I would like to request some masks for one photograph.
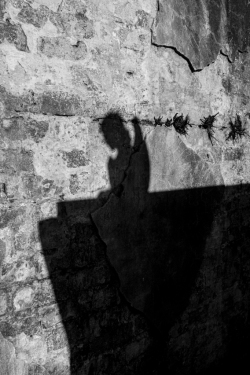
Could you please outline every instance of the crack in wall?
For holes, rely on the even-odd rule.
[[[151,34],[151,44],[156,47],[159,48],[164,48],[172,50],[179,56],[184,59],[187,63],[192,73],[200,72],[205,68],[206,68],[215,63],[216,60],[213,61],[209,64],[200,69],[194,69],[194,68],[191,62],[188,58],[188,57],[181,53],[176,47],[158,44],[154,42],[153,42],[152,38],[152,34]],[[222,55],[227,58],[228,61],[231,65],[233,62],[234,61],[230,58],[229,54],[225,53],[221,50],[220,50],[218,55],[216,59],[217,59],[219,54]],[[238,52],[241,54],[246,54],[249,52],[247,51],[242,51],[238,49]],[[151,33],[154,33],[153,32],[151,29]]]
[[[229,55],[225,53],[221,50],[220,49],[220,54],[228,59],[226,60],[231,64],[234,62],[230,59]]]
[[[162,47],[171,49],[186,61],[192,73],[201,71],[215,62],[219,54],[225,55],[231,64],[240,53],[248,53],[247,48],[248,44],[247,39],[248,31],[248,27],[245,21],[249,10],[237,4],[231,4],[234,8],[225,10],[222,2],[218,5],[218,9],[208,1],[203,2],[195,8],[190,0],[180,6],[180,10],[173,0],[168,1],[164,0],[157,0],[156,6],[157,12],[152,24],[151,33],[151,44],[157,47]],[[221,49],[225,44],[229,45],[231,57]],[[238,35],[234,32],[239,29]],[[212,17],[216,11],[216,17]],[[239,46],[243,43],[243,47]]]
[[[223,52],[222,48],[220,51],[220,52],[221,55],[225,56],[230,64],[234,63],[233,62],[233,61],[227,53]],[[239,49],[237,50],[239,53],[240,54],[248,54],[248,51],[247,50],[243,51]]]
[[[158,44],[154,42],[153,43],[152,35],[153,31],[151,29],[151,43],[152,45],[157,47],[158,48],[164,48],[173,50],[176,54],[184,59],[187,63],[192,73],[201,71],[203,69],[194,69],[194,68],[190,60],[183,54],[179,51],[178,51],[176,47],[163,45]]]
[[[67,117],[71,118],[80,115],[74,114],[65,114],[53,113],[42,112],[42,111],[38,113],[40,115],[48,116],[53,117]],[[18,109],[14,109],[15,112],[24,115],[28,113],[28,114],[38,114],[35,112],[25,111],[23,111]],[[11,118],[23,118],[23,116],[11,116],[13,117],[8,117]]]

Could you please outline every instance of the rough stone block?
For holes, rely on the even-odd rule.
[[[33,301],[34,295],[34,290],[30,287],[27,286],[18,290],[13,300],[13,306],[16,312],[24,309],[26,309],[31,306]]]
[[[40,109],[41,113],[62,116],[72,116],[80,114],[81,108],[80,99],[76,96],[68,94],[54,92],[56,93],[50,92],[46,92],[48,93],[44,93],[41,97],[41,105]]]
[[[25,3],[21,10],[18,14],[17,17],[21,22],[31,24],[37,28],[41,28],[46,22],[49,16],[49,9],[45,6],[40,6],[39,8],[35,9],[30,6],[30,5]]]
[[[7,294],[5,292],[1,291],[0,292],[0,315],[4,315],[6,313],[8,305],[7,302]]]
[[[81,41],[92,38],[94,36],[94,32],[93,21],[88,19],[84,12],[77,12],[74,10],[73,12],[69,12],[53,13],[50,14],[50,20],[57,28],[59,32],[64,33],[68,36],[77,40],[77,41]]]
[[[28,374],[31,375],[47,375],[45,367],[38,364],[30,364],[29,367],[28,372],[29,370]]]
[[[4,18],[5,10],[6,0],[2,0],[0,4],[0,19],[3,19]]]
[[[72,60],[84,60],[87,55],[87,48],[85,43],[81,41],[77,42],[75,45],[71,45],[70,41],[63,37],[52,37],[54,38],[46,37],[41,37],[38,42],[38,51],[44,54],[50,58],[56,57],[61,59]]]
[[[25,121],[23,125],[24,125],[25,130],[23,131],[26,133],[25,135],[27,138],[30,137],[36,142],[38,143],[40,141],[44,138],[48,130],[49,126],[48,122],[44,121],[27,120],[29,121]]]
[[[63,156],[67,163],[67,167],[71,168],[75,168],[88,165],[88,161],[86,157],[86,152],[85,152],[81,150],[74,149],[71,151],[67,152],[63,152]]]
[[[47,349],[46,344],[42,337],[35,335],[32,337],[30,337],[24,334],[25,333],[20,333],[16,338],[15,343],[16,355],[18,359],[25,361],[28,363],[31,362],[37,362],[39,361],[41,365],[45,363],[47,354]]]
[[[25,34],[20,24],[11,24],[8,20],[6,23],[0,22],[0,44],[4,42],[5,40],[10,43],[15,45],[17,49],[21,51],[28,52],[29,50],[27,44],[27,39]]]
[[[14,280],[17,282],[22,282],[27,281],[35,276],[35,268],[31,262],[28,262],[27,260],[25,261],[19,261],[16,267],[16,271],[14,276]]]
[[[142,338],[140,341],[134,342],[130,344],[126,347],[126,360],[129,362],[143,353],[148,346],[149,345],[149,341],[145,338]]]
[[[5,240],[4,242],[1,238],[0,240],[0,269],[1,269],[2,264],[5,258],[6,252],[6,245]]]
[[[77,174],[72,174],[70,178],[70,184],[69,188],[72,195],[73,195],[77,194],[80,189],[80,187],[79,180]]]
[[[16,357],[15,353],[15,349],[12,343],[3,337],[1,333],[0,334],[0,364],[1,362],[0,373],[2,375],[27,375],[27,367],[23,361],[21,360],[17,360]]]

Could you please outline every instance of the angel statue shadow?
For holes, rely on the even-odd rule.
[[[100,129],[105,141],[112,150],[116,150],[116,157],[108,160],[108,169],[111,187],[95,199],[72,201],[62,201],[58,203],[58,217],[39,222],[39,229],[43,252],[56,300],[67,337],[71,361],[71,374],[77,374],[77,368],[83,368],[86,361],[98,351],[114,348],[117,329],[110,328],[108,339],[104,339],[107,331],[100,329],[98,339],[90,328],[90,319],[102,320],[105,313],[110,307],[107,301],[97,305],[95,299],[102,288],[119,288],[121,294],[130,306],[143,314],[165,339],[171,327],[186,307],[202,261],[206,240],[211,230],[215,207],[219,202],[221,194],[214,188],[175,189],[170,191],[148,192],[151,177],[150,172],[151,166],[147,144],[143,138],[139,118],[132,119],[134,142],[131,146],[131,138],[123,119],[118,113],[109,113],[101,122]],[[178,177],[175,172],[180,161],[176,160],[176,166],[171,164],[172,148],[182,148],[179,154],[188,159],[195,175],[196,179],[202,178],[193,163],[194,158],[179,139],[167,134],[167,130],[157,126],[149,139],[151,151],[154,155],[165,155],[158,166],[164,169],[164,180],[169,181]],[[108,269],[104,286],[100,282],[99,274],[103,268]],[[93,364],[91,373],[95,374],[97,365]],[[118,277],[119,284],[113,281]]]

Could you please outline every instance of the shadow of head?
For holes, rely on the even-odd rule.
[[[128,131],[125,127],[124,124],[124,120],[121,115],[117,112],[111,112],[107,114],[107,115],[104,119],[100,125],[100,129],[108,146],[113,150],[117,149],[119,150],[123,147],[130,147],[130,136]]]

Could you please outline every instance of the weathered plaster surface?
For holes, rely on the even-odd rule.
[[[5,0],[0,3],[0,255],[1,274],[0,295],[0,375],[119,374],[152,374],[161,365],[174,373],[198,373],[223,362],[223,358],[242,358],[249,335],[249,208],[250,156],[249,139],[244,137],[238,142],[226,141],[229,120],[240,114],[245,126],[249,127],[249,54],[244,52],[248,47],[248,2],[215,1],[190,2],[143,0],[130,1],[68,0]],[[153,127],[154,117],[173,117],[175,113],[189,114],[193,126],[186,137],[177,134],[173,128]],[[102,130],[103,119],[112,111],[124,119],[114,136],[119,147]],[[214,145],[210,142],[205,131],[196,126],[202,117],[217,114]],[[162,306],[152,303],[152,284],[162,295]],[[151,225],[160,221],[160,204],[175,215],[174,219],[162,209],[164,221],[156,229]],[[150,251],[160,252],[160,258],[154,264]],[[135,118],[139,119],[140,138],[136,137]],[[208,211],[208,217],[202,216],[199,206]],[[145,240],[149,240],[146,258],[144,251]],[[200,72],[191,72],[190,63],[195,70],[203,68]],[[195,239],[192,230],[199,233],[200,238]],[[182,253],[185,240],[188,246]],[[156,330],[163,327],[161,336]],[[159,290],[156,280],[162,282]]]
[[[179,0],[158,0],[158,10],[153,29],[153,36],[152,40],[156,45],[169,47],[173,48],[189,61],[191,68],[197,70],[201,69],[215,61],[220,51],[229,56],[233,61],[241,52],[247,52],[249,45],[249,28],[248,21],[250,10],[248,0],[233,1],[235,0],[204,0],[197,2],[190,0],[185,1]]]

